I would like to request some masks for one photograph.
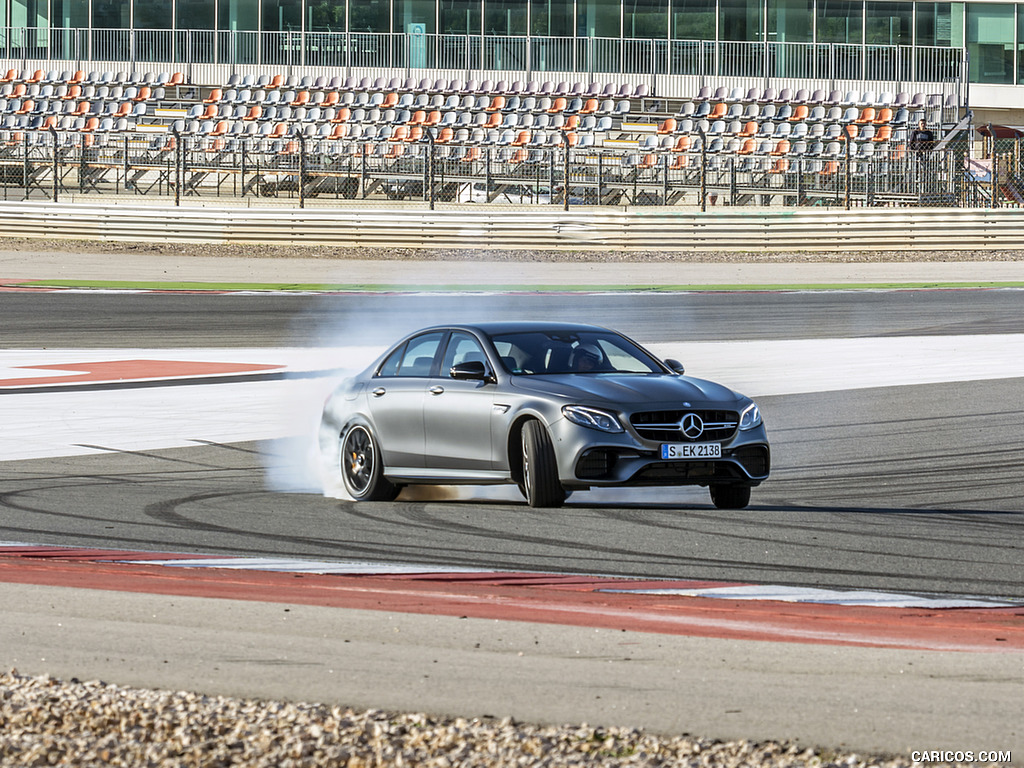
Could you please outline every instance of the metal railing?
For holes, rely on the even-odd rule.
[[[386,207],[392,201],[414,201],[431,207],[449,205],[557,207],[565,209],[578,206],[733,207],[928,207],[987,208],[1024,206],[1024,168],[1019,142],[999,142],[991,148],[993,160],[970,160],[965,142],[938,151],[914,152],[903,143],[842,140],[791,146],[767,140],[717,150],[714,142],[695,140],[685,152],[660,149],[574,147],[565,141],[569,134],[549,133],[545,144],[491,144],[439,143],[429,133],[420,141],[379,139],[355,141],[296,133],[275,138],[182,133],[63,132],[52,129],[0,132],[0,198],[5,200],[60,199],[105,194],[183,198],[289,198],[301,207],[314,198],[323,205],[359,202]]]
[[[342,32],[284,32],[0,27],[0,57],[12,61],[65,61],[88,67],[90,62],[121,62],[130,70],[150,64],[216,64],[237,67],[411,69],[451,70],[469,72],[564,73],[592,76],[612,74],[647,79],[660,75],[687,75],[711,78],[846,80],[904,83],[960,83],[967,80],[965,49],[943,47],[641,39]]]

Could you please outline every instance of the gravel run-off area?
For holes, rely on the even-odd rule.
[[[56,765],[92,768],[99,765],[132,768],[219,768],[230,766],[269,768],[471,767],[490,768],[521,766],[658,766],[798,768],[853,767],[899,768],[916,765],[909,758],[824,751],[775,742],[715,741],[688,735],[657,735],[636,729],[573,724],[556,726],[521,723],[510,719],[464,718],[373,710],[356,711],[337,705],[237,699],[186,692],[132,689],[95,681],[61,681],[48,676],[30,677],[12,671],[0,675],[0,766],[21,768]],[[936,768],[949,763],[928,763]]]

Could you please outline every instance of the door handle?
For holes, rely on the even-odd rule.
[[[379,387],[371,391],[374,397],[381,397],[386,393],[386,389],[383,387]]]
[[[429,388],[429,392],[434,395],[441,395],[444,391],[444,387],[439,385],[435,385]]]

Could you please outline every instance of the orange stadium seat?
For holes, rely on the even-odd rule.
[[[862,124],[872,123],[876,118],[876,110],[872,107],[865,107],[861,112],[855,123]]]
[[[567,100],[563,97],[556,97],[552,104],[546,111],[550,114],[555,114],[564,112],[567,106]]]

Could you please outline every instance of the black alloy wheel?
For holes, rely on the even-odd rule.
[[[398,496],[401,489],[388,481],[383,475],[383,467],[379,454],[377,443],[368,427],[361,425],[355,425],[348,430],[344,438],[340,457],[341,471],[346,491],[357,501],[392,501]]]

